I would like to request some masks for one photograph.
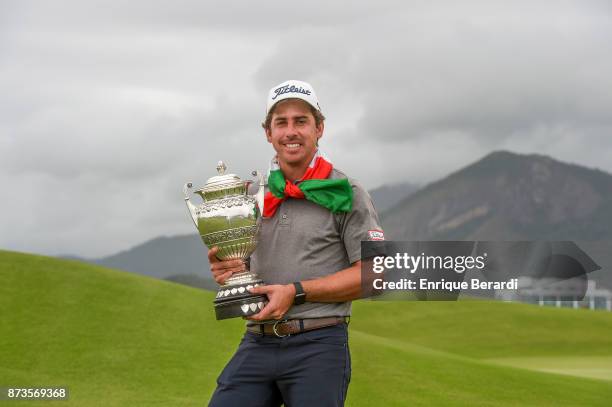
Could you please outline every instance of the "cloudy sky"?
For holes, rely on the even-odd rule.
[[[430,182],[499,149],[550,155],[558,159],[612,171],[612,9],[604,1],[364,1],[185,1],[140,0],[60,1],[3,0],[0,4],[0,180],[2,203],[0,214],[0,248],[47,254],[107,255],[161,235],[196,233],[183,205],[182,186],[188,179],[200,185],[213,174],[217,160],[224,159],[231,171],[245,177],[255,168],[266,169],[272,152],[259,125],[263,117],[267,90],[286,79],[301,79],[314,84],[327,120],[322,146],[334,163],[371,189],[388,182]]]

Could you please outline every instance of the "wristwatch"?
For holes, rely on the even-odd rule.
[[[301,283],[299,282],[294,282],[293,284],[295,288],[295,292],[296,291],[293,304],[296,305],[301,305],[301,304],[305,303],[306,297],[306,293],[305,293]]]

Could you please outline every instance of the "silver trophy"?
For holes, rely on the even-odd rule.
[[[254,171],[252,175],[259,175],[259,190],[255,196],[248,195],[248,188],[253,181],[244,181],[234,174],[225,174],[227,167],[221,160],[217,166],[218,175],[211,177],[201,189],[194,191],[205,201],[197,207],[191,203],[188,193],[192,186],[191,181],[184,186],[185,201],[194,223],[205,245],[210,249],[217,245],[219,249],[216,257],[222,260],[240,259],[246,261],[256,248],[260,214],[263,209],[264,197],[264,176],[259,172]],[[246,271],[234,274],[226,280],[219,290],[214,301],[217,320],[256,314],[268,303],[266,295],[251,294],[248,289],[264,284],[261,279],[247,267]]]

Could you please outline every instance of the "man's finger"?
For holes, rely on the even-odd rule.
[[[214,275],[215,274],[230,272],[234,273],[238,272],[241,272],[245,270],[243,267],[211,267],[211,271]]]
[[[218,261],[215,263],[211,263],[211,270],[235,269],[239,269],[243,270],[246,268],[244,264],[241,260],[229,260],[227,261]]]
[[[259,313],[252,315],[246,318],[249,319],[258,321],[273,319],[281,319],[279,318],[274,318],[270,315],[273,313],[273,307],[271,307],[269,302]]]
[[[209,250],[208,253],[208,257],[210,264],[215,263],[220,261],[216,256],[217,252],[218,254],[219,248],[216,246],[215,246]]]
[[[234,273],[232,272],[228,272],[226,273],[225,273],[215,276],[215,280],[218,284],[223,285],[228,278]]]
[[[260,285],[262,286],[253,287],[250,289],[249,290],[250,293],[255,294],[266,294],[272,292],[273,290],[274,289],[269,286],[265,285]]]
[[[244,263],[239,260],[234,260],[232,261],[223,261],[216,263],[211,263],[211,272],[216,282],[220,284],[223,284],[227,278],[228,278],[233,274],[242,272],[246,270]],[[231,267],[227,267],[233,264],[237,264],[237,266]]]

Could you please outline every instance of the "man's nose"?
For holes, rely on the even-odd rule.
[[[297,127],[294,122],[289,122],[287,127],[287,131],[288,135],[296,135],[298,134]]]

